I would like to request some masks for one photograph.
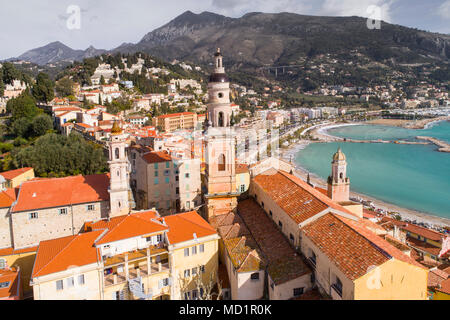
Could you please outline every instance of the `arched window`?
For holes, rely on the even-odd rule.
[[[120,153],[119,148],[116,148],[115,151],[115,155],[116,159],[119,159],[120,155]]]
[[[218,163],[218,171],[225,171],[226,162],[225,157],[225,155],[221,154],[220,156],[219,154]]]
[[[222,92],[219,92],[218,95],[219,98],[223,98],[223,96],[224,96]]]
[[[6,260],[4,259],[0,259],[0,269],[5,269],[6,267]]]
[[[120,177],[120,171],[119,170],[115,171],[117,172],[117,176]]]
[[[223,112],[219,112],[218,121],[218,126],[220,127],[224,127],[224,116]]]
[[[340,176],[340,179],[343,179],[343,173],[341,172],[339,176]]]

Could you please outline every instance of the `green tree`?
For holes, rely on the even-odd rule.
[[[74,94],[73,89],[74,82],[68,77],[64,77],[57,82],[55,87],[56,91],[59,95],[59,96],[64,97],[72,96]]]
[[[20,118],[24,118],[31,119],[35,117],[39,112],[39,110],[36,105],[34,98],[30,95],[28,91],[26,91],[16,98],[8,100],[6,108],[8,114],[9,112],[12,116],[11,120],[14,121]]]
[[[3,71],[2,79],[5,84],[12,84],[14,79],[21,80],[22,80],[22,77],[20,72],[16,69],[12,63],[6,62],[5,62],[2,67]]]
[[[103,75],[101,75],[100,80],[100,85],[105,85],[105,79]]]
[[[19,118],[12,122],[11,126],[11,130],[14,135],[18,137],[22,137],[24,138],[28,136],[30,132],[30,129],[31,123],[30,119],[23,117],[24,118]]]
[[[43,73],[39,73],[36,79],[36,82],[34,86],[32,91],[35,98],[38,102],[47,102],[53,100],[54,96],[54,83],[47,74]]]
[[[49,130],[53,129],[53,124],[52,119],[49,115],[45,114],[42,114],[37,116],[33,119],[31,123],[31,127],[32,135],[37,137],[40,136],[44,135]]]

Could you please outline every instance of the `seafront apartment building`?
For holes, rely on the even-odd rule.
[[[77,235],[40,242],[33,269],[31,284],[33,288],[35,300],[62,299],[116,300],[153,299],[195,299],[205,292],[195,279],[199,277],[204,285],[216,282],[218,266],[218,234],[208,223],[195,212],[190,212],[163,217],[154,211],[142,211],[123,216],[98,221],[85,224],[85,231]]]

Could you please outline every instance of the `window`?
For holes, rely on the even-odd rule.
[[[69,288],[74,287],[74,279],[75,278],[71,277],[66,279],[67,287]]]
[[[160,242],[162,241],[162,237],[163,235],[162,234],[158,234],[157,237],[157,241]]]
[[[115,151],[115,158],[118,159],[119,159],[120,155],[120,153],[119,148],[116,148]]]
[[[190,176],[189,172],[188,174],[187,172],[185,175],[185,178],[189,178]]]
[[[155,171],[154,173],[154,177],[158,177],[158,171]]]
[[[56,290],[58,291],[63,290],[63,280],[60,280],[56,281]]]
[[[87,211],[94,211],[95,209],[95,205],[87,205],[86,208]]]
[[[338,295],[342,297],[342,283],[341,281],[337,276],[336,279],[333,285],[332,284],[332,288],[338,293]]]
[[[314,252],[312,250],[309,258],[310,262],[314,265],[312,266],[316,266],[316,256]]]
[[[295,239],[292,233],[290,235],[290,241],[293,242],[295,241]]]
[[[240,191],[241,193],[245,192],[245,185],[241,185],[240,187]]]
[[[152,242],[152,237],[146,237],[146,242]]]
[[[278,224],[281,229],[283,225],[281,221],[280,220]]]
[[[190,209],[190,201],[187,201],[186,204],[185,208],[188,210]]]
[[[169,285],[169,278],[166,278],[160,281],[162,281],[162,286],[165,287]]]
[[[271,210],[270,209],[269,213],[272,218],[273,214]]]
[[[59,216],[60,215],[66,215],[67,213],[67,208],[60,208],[62,209],[58,209]]]
[[[179,181],[179,177],[178,174],[175,178],[177,182]]]
[[[184,277],[187,277],[185,278],[190,277],[190,269],[186,269],[184,272]]]
[[[196,300],[198,297],[198,290],[193,290],[192,293],[192,299]]]
[[[158,168],[158,163],[154,163],[154,169],[157,170]]]
[[[176,187],[176,194],[179,194],[179,187]]]
[[[164,176],[169,176],[170,175],[170,171],[169,170],[165,170],[164,172]]]
[[[218,171],[225,171],[226,162],[225,155],[221,154],[220,156],[219,154],[218,163]]]
[[[191,292],[189,291],[190,292],[185,292],[184,295],[185,300],[190,300],[191,298]]]
[[[33,213],[29,213],[29,219],[37,219],[38,217],[38,213],[36,212],[31,212]]]
[[[199,249],[200,253],[202,253],[204,252],[204,244],[201,244],[199,247],[200,251]]]
[[[261,202],[261,205],[263,209],[264,207],[264,202]]]
[[[158,178],[154,178],[154,185],[158,185],[159,183],[159,179]]]
[[[193,276],[197,275],[197,268],[195,267],[193,268],[192,269],[192,274]]]
[[[0,269],[5,269],[6,267],[6,260],[4,259],[0,259]]]
[[[84,275],[79,275],[78,278],[78,285],[84,285],[85,283],[85,279]]]
[[[303,294],[304,292],[304,288],[302,287],[300,288],[295,288],[293,289],[293,293],[294,297],[297,297]]]
[[[202,273],[205,273],[205,266],[203,265],[199,267],[199,271]]]
[[[8,288],[10,286],[10,282],[8,281],[9,282],[4,282],[0,283],[0,289],[4,288]]]
[[[190,189],[189,185],[187,183],[186,187],[186,191],[189,191]]]
[[[189,256],[189,248],[185,248],[184,251],[184,255],[185,257]]]
[[[218,126],[220,127],[224,127],[224,116],[223,112],[219,112],[218,117]]]
[[[170,162],[166,162],[166,168],[170,168]]]
[[[170,178],[168,177],[165,178],[165,183],[168,184],[170,180]]]
[[[192,249],[192,255],[198,254],[197,253],[197,247],[195,246],[193,247],[192,247],[191,251]]]
[[[259,280],[259,273],[252,273],[251,276],[251,280],[255,280],[255,281]]]

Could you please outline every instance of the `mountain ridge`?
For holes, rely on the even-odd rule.
[[[449,63],[450,57],[450,35],[429,32],[387,23],[381,21],[381,30],[369,30],[366,25],[367,19],[359,17],[310,16],[286,12],[274,13],[249,12],[239,18],[232,18],[206,11],[196,14],[191,11],[186,11],[162,26],[144,35],[138,43],[123,43],[119,47],[109,50],[96,49],[92,46],[85,50],[74,50],[59,42],[53,42],[46,46],[30,50],[17,58],[39,64],[46,64],[62,61],[77,60],[105,53],[127,53],[144,52],[170,60],[174,59],[205,63],[209,61],[211,52],[221,46],[226,53],[229,63],[233,65],[247,64],[257,66],[287,64],[293,64],[302,57],[313,54],[330,53],[344,53],[354,49],[380,60],[393,58],[403,62],[414,62],[422,59],[439,60]]]

